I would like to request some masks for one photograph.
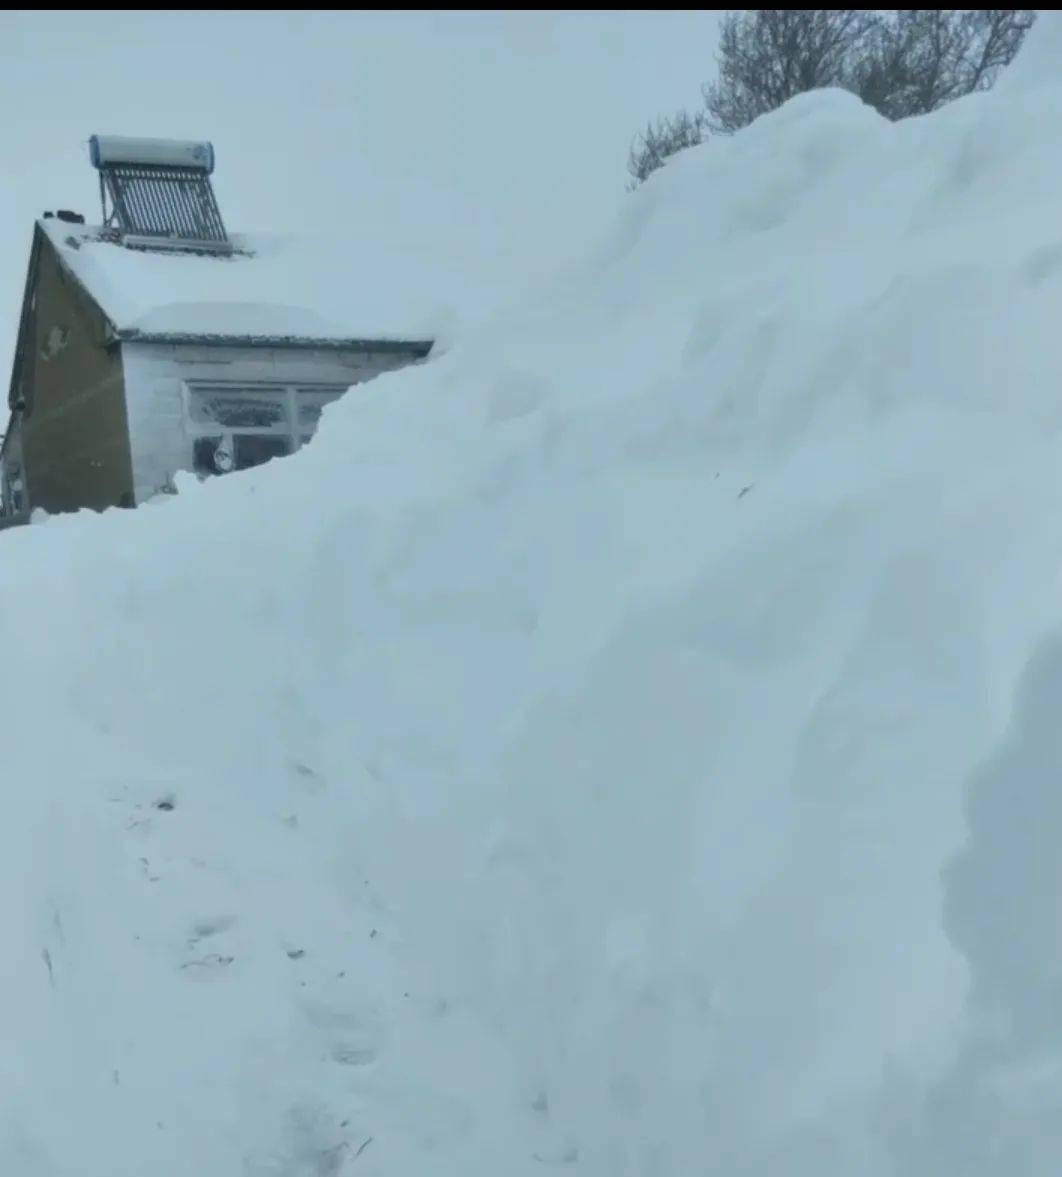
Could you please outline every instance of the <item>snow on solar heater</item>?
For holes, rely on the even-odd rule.
[[[104,227],[116,226],[125,245],[142,248],[164,248],[219,253],[232,252],[209,178],[214,166],[214,149],[209,142],[94,135],[89,140],[91,162],[99,172]]]

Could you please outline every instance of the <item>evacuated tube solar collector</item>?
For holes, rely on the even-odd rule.
[[[165,249],[228,254],[232,251],[209,179],[215,164],[214,148],[210,142],[94,135],[89,140],[90,161],[100,174],[100,187],[104,226],[118,228],[122,243],[132,248]]]

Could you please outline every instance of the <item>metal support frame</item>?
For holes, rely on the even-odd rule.
[[[208,175],[202,170],[171,166],[120,163],[100,167],[101,202],[104,228],[116,223],[125,238],[136,238],[135,245],[149,248],[154,244],[202,252],[227,253],[232,251]],[[109,196],[111,209],[106,210]]]

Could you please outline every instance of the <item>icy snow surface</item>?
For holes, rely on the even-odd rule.
[[[425,255],[374,240],[366,227],[333,226],[328,234],[292,236],[231,234],[237,252],[231,257],[135,250],[101,239],[99,227],[74,225],[51,218],[39,222],[62,257],[119,328],[149,332],[221,335],[296,336],[319,338],[429,339],[452,329],[457,316],[474,320],[485,312],[497,292],[484,274],[469,272],[442,253]]]
[[[0,1172],[30,1177],[513,1177],[558,1171],[600,1177],[1053,1177],[1062,1171],[1062,583],[1062,84],[1019,59],[1005,88],[893,126],[839,91],[804,95],[732,139],[682,154],[631,198],[607,245],[541,303],[467,334],[440,360],[375,380],[328,409],[315,442],[294,457],[125,512],[52,519],[1,536],[3,758]],[[1031,50],[1060,30],[1045,16],[1031,38]]]

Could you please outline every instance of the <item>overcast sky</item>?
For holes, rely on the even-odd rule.
[[[660,13],[7,12],[0,15],[0,109],[5,111],[0,193],[0,360],[7,371],[33,221],[44,209],[69,207],[98,221],[97,183],[87,159],[87,139],[92,132],[212,139],[217,153],[215,188],[229,229],[291,231],[331,224],[350,234],[371,234],[467,252],[470,265],[499,265],[532,278],[579,250],[605,225],[624,194],[626,153],[632,135],[649,117],[698,101],[700,83],[712,75],[719,13],[714,11]]]

